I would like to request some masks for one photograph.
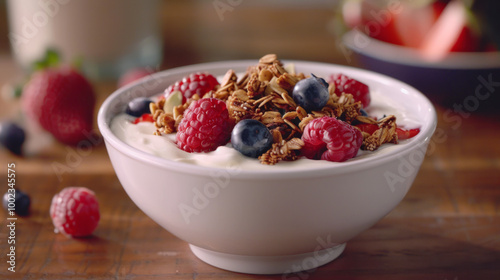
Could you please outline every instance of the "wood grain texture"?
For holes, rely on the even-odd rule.
[[[7,163],[16,162],[17,186],[32,196],[31,215],[16,220],[16,273],[7,271],[8,235],[6,212],[0,210],[0,279],[272,279],[422,279],[441,280],[500,279],[500,137],[500,119],[498,113],[470,112],[465,116],[447,108],[437,106],[439,124],[420,172],[406,197],[391,213],[371,228],[348,242],[345,252],[336,260],[312,271],[288,275],[255,276],[224,271],[203,263],[190,252],[188,245],[160,227],[137,208],[124,191],[116,177],[102,142],[79,157],[74,157],[75,148],[52,143],[35,156],[18,158],[0,149],[0,186],[2,194],[6,189]],[[188,64],[218,60],[257,58],[265,53],[276,52],[288,58],[347,64],[343,54],[334,49],[335,41],[328,28],[333,11],[326,9],[312,10],[289,9],[279,14],[282,20],[277,20],[278,7],[262,10],[255,6],[237,8],[221,22],[217,16],[195,1],[173,1],[162,10],[163,30],[166,39],[163,69]],[[66,186],[85,186],[94,190],[100,202],[101,212],[101,223],[91,238],[73,239],[55,233],[48,213],[52,196]],[[5,49],[0,49],[0,84],[21,78],[20,72]],[[0,105],[0,118],[19,118],[19,102],[1,100]],[[115,81],[95,83],[100,103],[115,89]],[[55,171],[54,166],[58,163],[71,167],[63,173]]]

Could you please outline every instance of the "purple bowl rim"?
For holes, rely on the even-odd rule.
[[[346,46],[354,52],[380,60],[396,64],[428,68],[459,70],[500,70],[500,51],[494,52],[454,52],[447,55],[443,60],[437,61],[426,60],[419,51],[413,48],[393,44],[381,41],[370,37],[357,29],[354,29],[347,32],[342,36],[341,43]],[[356,36],[365,42],[362,47],[356,44],[354,40]]]

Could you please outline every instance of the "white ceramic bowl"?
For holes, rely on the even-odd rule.
[[[123,111],[128,101],[137,96],[150,96],[161,92],[169,85],[186,75],[196,71],[204,71],[221,76],[230,68],[236,71],[243,71],[256,61],[235,61],[201,64],[173,69],[161,72],[116,91],[103,104],[98,115],[98,124],[115,171],[126,192],[138,207],[161,226],[189,244],[194,254],[204,261],[217,267],[238,272],[261,274],[291,273],[295,271],[311,269],[329,262],[341,254],[347,241],[370,227],[387,214],[402,200],[413,182],[424,157],[427,146],[436,126],[436,115],[432,104],[417,90],[397,80],[368,71],[328,64],[294,61],[297,71],[325,76],[335,72],[342,72],[366,83],[374,90],[382,91],[399,103],[401,107],[417,115],[421,121],[421,132],[415,137],[387,151],[333,165],[327,162],[318,169],[291,172],[282,169],[277,171],[271,169],[263,171],[204,167],[157,157],[127,145],[116,137],[110,129],[110,123],[114,116]]]

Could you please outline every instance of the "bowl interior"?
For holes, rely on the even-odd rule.
[[[391,100],[407,113],[418,117],[421,125],[421,132],[415,137],[409,140],[403,145],[396,145],[386,152],[380,153],[374,152],[369,156],[357,157],[341,164],[331,164],[327,162],[320,168],[310,171],[296,172],[291,176],[303,176],[305,172],[310,176],[319,175],[316,173],[330,173],[350,171],[376,165],[392,159],[403,152],[427,142],[432,135],[436,126],[436,113],[430,101],[416,89],[402,82],[380,74],[356,68],[315,62],[289,61],[283,60],[285,64],[293,63],[297,72],[302,72],[307,75],[312,73],[318,76],[327,78],[331,73],[342,73],[355,78],[368,85],[371,91],[379,92]],[[125,110],[126,104],[135,97],[144,96],[152,96],[163,92],[166,87],[185,76],[194,72],[208,72],[216,76],[223,76],[227,70],[232,69],[237,73],[246,71],[247,67],[256,64],[255,60],[243,60],[200,64],[172,69],[154,74],[125,87],[119,89],[107,98],[99,110],[98,119],[99,128],[107,143],[138,160],[183,171],[187,169],[199,174],[212,172],[214,168],[193,165],[186,163],[177,162],[157,157],[134,148],[124,143],[111,132],[110,125],[112,118]],[[263,172],[262,171],[244,170],[237,176],[254,176]],[[283,170],[277,171],[269,171],[279,177],[285,173],[290,176],[290,172]]]

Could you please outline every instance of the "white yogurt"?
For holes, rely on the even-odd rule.
[[[111,124],[111,130],[119,139],[131,146],[138,149],[157,156],[175,161],[190,163],[197,165],[204,166],[226,168],[240,168],[248,170],[273,170],[284,169],[288,170],[307,169],[312,169],[325,166],[325,164],[334,165],[343,163],[330,162],[322,160],[312,160],[305,158],[290,162],[280,162],[274,166],[262,165],[258,159],[246,157],[231,147],[230,143],[225,146],[218,147],[215,151],[207,153],[189,153],[179,149],[175,143],[175,134],[158,136],[153,134],[156,130],[153,123],[147,122],[143,122],[136,124],[131,123],[135,118],[124,113],[115,117]],[[370,116],[381,118],[385,115],[396,115],[398,125],[407,128],[416,128],[420,126],[417,116],[396,110],[397,104],[381,94],[373,91],[371,95],[372,100],[370,106],[366,109]],[[390,144],[384,144],[377,151],[369,152],[360,150],[354,160],[390,151],[400,145],[404,145],[406,141],[402,140],[398,145]]]

